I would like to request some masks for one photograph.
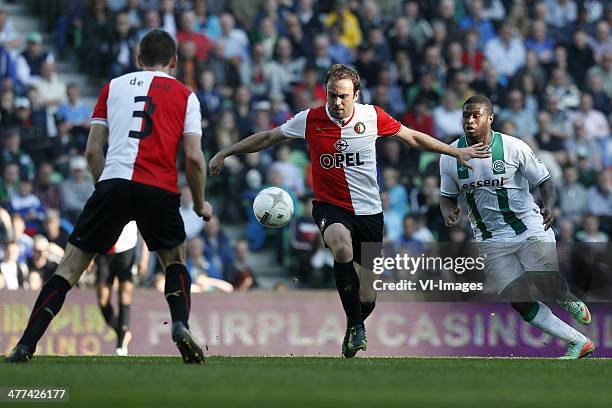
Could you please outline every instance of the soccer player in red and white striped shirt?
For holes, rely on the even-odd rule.
[[[377,106],[356,103],[359,96],[360,79],[357,73],[348,66],[337,64],[330,69],[326,77],[327,100],[325,106],[300,112],[280,127],[257,133],[219,152],[210,160],[209,167],[212,175],[218,175],[223,167],[225,158],[237,154],[259,151],[286,140],[294,138],[305,138],[309,148],[312,167],[315,198],[313,209],[313,216],[319,226],[325,243],[333,252],[335,281],[348,322],[341,353],[346,357],[353,357],[358,350],[365,350],[367,345],[363,321],[374,309],[375,293],[360,300],[360,282],[353,262],[370,269],[371,256],[362,252],[362,243],[383,244],[383,218],[381,202],[376,177],[376,156],[375,145],[378,137],[396,136],[412,147],[450,155],[465,165],[472,158],[489,156],[481,145],[474,145],[469,148],[452,147],[422,133],[406,128]],[[372,288],[362,288],[364,293],[372,292]]]
[[[167,32],[157,29],[146,34],[139,46],[139,63],[144,70],[121,76],[110,81],[101,92],[94,112],[86,149],[88,165],[96,183],[96,189],[86,204],[71,236],[63,258],[55,274],[43,288],[37,300],[23,336],[7,358],[7,362],[26,362],[32,357],[37,343],[54,317],[60,310],[67,293],[77,281],[95,255],[107,253],[116,242],[126,224],[134,219],[149,249],[157,253],[166,275],[165,293],[173,320],[172,337],[186,363],[203,363],[203,353],[188,331],[188,320],[190,309],[190,276],[186,268],[185,229],[179,210],[180,202],[177,183],[176,154],[182,140],[185,157],[186,177],[193,196],[195,212],[207,220],[212,216],[212,206],[204,200],[205,166],[201,145],[201,119],[199,102],[193,92],[168,74],[176,67],[176,42]],[[105,157],[103,148],[108,142],[108,150]]]

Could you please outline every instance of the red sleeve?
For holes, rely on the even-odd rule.
[[[392,136],[398,133],[401,127],[401,123],[396,120],[378,106],[374,106],[377,114],[377,134],[382,137],[385,136]]]
[[[108,82],[103,88],[100,94],[96,105],[93,111],[92,120],[95,121],[96,119],[102,122],[106,122],[107,118],[107,101],[109,92],[109,88],[110,82]]]

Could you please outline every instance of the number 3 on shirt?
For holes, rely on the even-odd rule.
[[[152,96],[137,96],[133,99],[135,103],[140,102],[145,102],[145,106],[144,110],[138,110],[134,111],[132,116],[135,118],[142,118],[142,123],[143,123],[141,131],[130,131],[128,136],[131,138],[144,139],[152,133],[153,124],[152,115],[155,109],[155,105],[152,100]]]

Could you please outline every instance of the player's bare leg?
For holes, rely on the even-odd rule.
[[[352,240],[350,232],[345,226],[339,223],[335,223],[328,226],[325,230],[323,239],[332,252],[334,259],[334,276],[337,288],[347,319],[347,329],[342,346],[342,353],[344,357],[349,358],[354,356],[358,350],[366,350],[367,346],[367,342],[365,329],[361,315],[361,307],[359,295],[360,291],[359,279],[353,263],[353,257]]]
[[[38,342],[45,332],[52,320],[60,311],[67,293],[77,282],[93,258],[94,253],[87,253],[68,243],[63,257],[55,273],[43,287],[38,297],[23,335],[16,346],[6,358],[6,362],[28,362],[34,353]]]
[[[157,251],[159,260],[165,272],[165,296],[170,308],[171,315],[173,323],[172,328],[172,338],[180,352],[185,363],[203,364],[204,356],[201,348],[197,345],[188,329],[188,322],[190,310],[190,295],[191,279],[186,267],[186,247],[185,242],[173,249],[161,249]]]
[[[130,314],[130,308],[132,301],[133,283],[130,281],[119,282],[119,311],[117,323],[117,345],[116,354],[124,356],[128,354],[128,346],[133,336],[129,330]]]

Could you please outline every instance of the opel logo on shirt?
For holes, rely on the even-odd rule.
[[[347,141],[343,139],[338,139],[334,144],[335,149],[340,152],[341,152],[347,149],[349,145]]]

